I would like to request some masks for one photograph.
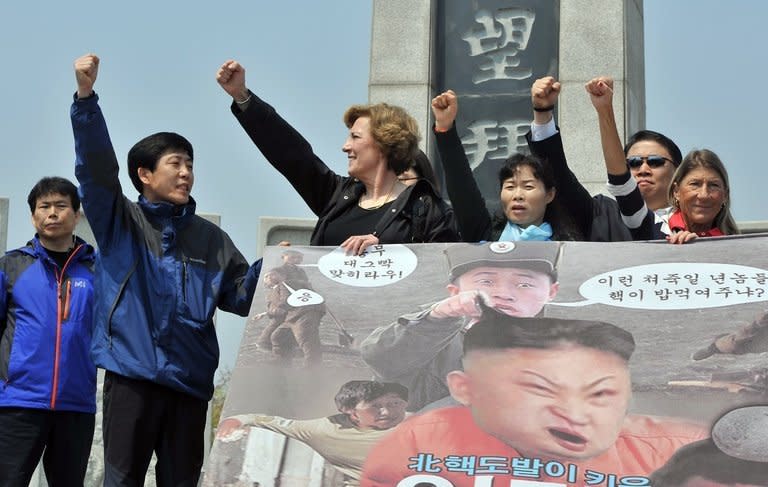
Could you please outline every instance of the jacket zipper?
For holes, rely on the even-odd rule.
[[[187,278],[188,274],[187,265],[187,257],[182,257],[182,296],[184,304],[187,304]]]
[[[53,381],[50,405],[50,409],[55,409],[56,405],[57,394],[59,375],[59,364],[61,356],[61,347],[62,325],[65,320],[68,319],[70,305],[71,285],[71,281],[66,280],[66,287],[64,284],[65,272],[69,264],[82,246],[81,244],[72,252],[62,268],[60,272],[55,267],[55,274],[57,282],[57,318],[54,360]]]

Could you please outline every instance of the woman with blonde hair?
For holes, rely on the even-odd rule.
[[[318,218],[310,243],[315,245],[343,247],[347,253],[358,255],[371,245],[397,243],[448,242],[458,240],[450,211],[429,183],[420,180],[411,187],[398,180],[398,176],[406,170],[417,153],[419,136],[417,123],[404,109],[383,103],[351,106],[342,117],[350,132],[342,149],[348,160],[348,176],[337,175],[314,153],[309,143],[268,104],[256,96],[245,85],[245,70],[238,62],[230,60],[219,67],[216,80],[233,99],[232,112],[263,155],[293,186]]]

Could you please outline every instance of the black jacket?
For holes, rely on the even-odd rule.
[[[251,139],[265,157],[292,185],[319,219],[312,234],[310,245],[317,245],[321,242],[327,225],[350,207],[358,202],[365,189],[363,183],[354,178],[335,174],[313,151],[311,145],[266,102],[251,94],[252,98],[244,111],[233,102],[231,110]],[[402,243],[451,242],[459,240],[453,221],[453,212],[438,196],[428,181],[420,180],[417,184],[408,188],[399,195],[386,215],[378,224],[375,233],[381,244]]]
[[[455,126],[445,132],[435,132],[435,138],[443,166],[445,176],[447,193],[454,209],[459,232],[463,241],[467,242],[490,241],[498,240],[506,226],[507,220],[502,214],[495,216],[490,213],[475,180],[462,144]],[[552,240],[563,241],[582,240],[577,231],[570,231],[566,222],[550,222],[553,227]]]
[[[526,135],[527,142],[532,154],[549,163],[555,176],[557,193],[557,197],[563,207],[567,209],[576,225],[587,240],[595,242],[630,241],[634,240],[629,230],[623,222],[617,202],[609,197],[601,194],[593,196],[580,183],[568,166],[559,132],[552,136],[540,141],[532,141],[530,130]]]

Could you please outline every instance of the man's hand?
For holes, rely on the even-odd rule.
[[[585,88],[590,97],[592,103],[596,110],[600,111],[601,110],[612,109],[612,103],[614,80],[609,77],[596,77],[585,84]]]
[[[223,89],[237,102],[244,102],[249,96],[248,90],[245,83],[245,68],[236,61],[232,60],[228,60],[222,64],[217,72],[216,79]]]
[[[483,314],[479,303],[491,303],[491,297],[481,291],[473,290],[471,291],[464,291],[445,299],[434,305],[429,315],[432,319],[440,319],[464,317],[478,318]]]
[[[536,80],[531,87],[531,97],[533,108],[547,108],[555,105],[561,89],[561,83],[556,81],[554,77],[548,76]]]
[[[456,94],[451,90],[449,90],[433,98],[431,104],[433,113],[435,117],[435,126],[438,131],[448,131],[453,125],[457,115],[458,105]]]
[[[95,55],[90,53],[80,57],[74,61],[74,67],[77,84],[77,94],[78,98],[88,98],[93,92],[93,86],[97,78],[100,59]]]

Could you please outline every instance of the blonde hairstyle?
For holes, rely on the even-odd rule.
[[[713,151],[706,149],[690,151],[683,159],[681,163],[677,168],[670,183],[668,191],[668,196],[670,203],[675,209],[679,209],[679,205],[674,195],[674,193],[684,178],[693,170],[697,168],[702,168],[711,170],[717,173],[722,180],[724,185],[725,197],[723,205],[715,218],[713,226],[718,228],[726,235],[732,235],[741,233],[730,212],[730,188],[729,181],[726,169],[719,157]]]
[[[383,103],[368,105],[354,105],[348,108],[344,114],[343,120],[347,128],[351,128],[358,118],[365,117],[370,118],[370,129],[372,137],[388,161],[388,167],[398,175],[407,170],[411,162],[416,156],[420,137],[417,122],[403,108]]]

